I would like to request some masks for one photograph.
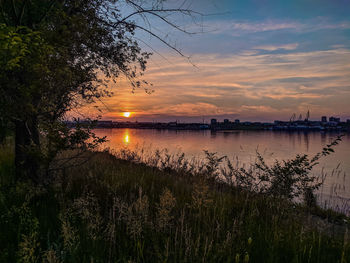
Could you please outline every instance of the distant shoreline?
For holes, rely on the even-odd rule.
[[[267,129],[255,127],[224,129],[213,129],[207,128],[207,129],[185,128],[160,128],[138,127],[104,127],[99,126],[92,128],[95,129],[125,129],[146,130],[160,130],[181,131],[205,131],[218,132],[239,131],[261,131],[282,132],[324,132],[330,133],[328,132],[335,133],[350,133],[349,129],[344,130],[340,129],[326,129],[322,130],[312,129]]]
[[[241,122],[238,119],[232,122],[226,119],[222,122],[219,122],[215,119],[211,119],[211,124],[203,123],[198,123],[160,122],[116,122],[109,120],[104,121],[102,120],[93,122],[84,120],[75,122],[65,122],[68,127],[76,127],[77,125],[86,126],[97,128],[119,128],[142,129],[175,130],[209,130],[213,131],[230,130],[261,130],[284,131],[305,131],[334,132],[332,131],[341,132],[350,132],[350,119],[345,122],[341,122],[339,118],[335,118],[331,117],[329,121],[325,120],[319,121],[311,121],[307,119],[294,121],[279,121],[277,120],[272,123],[264,122]]]

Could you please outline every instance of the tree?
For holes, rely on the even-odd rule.
[[[16,167],[20,167],[24,168],[32,175],[38,168],[35,159],[35,154],[32,150],[34,145],[39,146],[40,144],[38,125],[38,108],[40,99],[39,94],[40,90],[40,77],[46,69],[45,57],[52,52],[51,47],[46,44],[38,32],[34,32],[25,27],[7,27],[1,24],[0,28],[1,50],[1,73],[0,77],[1,89],[0,99],[1,103],[1,114],[3,122],[8,123],[12,122],[15,127],[15,135],[16,143],[15,147],[16,161]]]
[[[148,7],[144,7],[144,1],[134,0],[73,0],[69,1],[61,0],[1,0],[0,5],[0,41],[1,49],[0,56],[1,62],[0,67],[0,121],[3,127],[15,127],[15,162],[17,178],[30,178],[35,182],[40,182],[39,166],[43,163],[49,164],[58,151],[78,146],[83,147],[91,146],[101,141],[94,137],[93,143],[85,144],[92,134],[81,129],[70,130],[62,123],[68,111],[85,103],[90,103],[104,96],[110,95],[108,88],[103,81],[104,77],[115,79],[122,74],[128,78],[134,89],[148,83],[139,79],[145,69],[150,53],[143,52],[134,37],[136,28],[145,31],[182,55],[180,51],[160,36],[153,32],[151,27],[137,23],[133,20],[135,16],[139,16],[147,22],[147,15],[152,16],[181,31],[187,32],[169,20],[167,14],[176,12],[189,16],[196,13],[187,9],[167,9],[163,7],[163,1],[154,1]],[[121,10],[126,4],[132,11],[125,15]]]

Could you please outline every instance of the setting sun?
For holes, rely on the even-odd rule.
[[[127,118],[130,117],[131,113],[129,112],[123,112],[123,116]]]

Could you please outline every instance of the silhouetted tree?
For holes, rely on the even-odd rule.
[[[150,53],[143,52],[134,36],[136,29],[143,30],[159,40],[183,56],[180,50],[153,31],[147,17],[152,16],[174,28],[183,32],[188,32],[169,20],[168,13],[178,13],[188,16],[198,14],[186,8],[165,9],[162,1],[154,1],[145,7],[145,1],[133,0],[120,1],[116,0],[1,0],[0,5],[0,118],[2,129],[13,127],[15,135],[15,162],[17,178],[30,178],[38,184],[41,180],[38,172],[40,164],[48,165],[58,151],[77,147],[88,148],[101,141],[93,136],[91,132],[79,128],[74,130],[68,129],[63,122],[67,112],[86,103],[90,103],[110,94],[104,78],[113,79],[118,78],[121,74],[127,77],[134,89],[148,83],[139,78],[145,69]],[[145,23],[135,23],[135,16],[140,16]]]

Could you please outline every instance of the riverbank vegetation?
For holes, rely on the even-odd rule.
[[[207,153],[207,160],[201,164],[184,160],[182,155],[174,156],[156,153],[148,158],[148,165],[140,161],[136,153],[125,151],[112,154],[108,152],[66,152],[59,157],[61,169],[53,168],[46,185],[35,185],[30,181],[15,182],[13,178],[14,168],[13,150],[10,141],[0,150],[0,203],[1,207],[0,228],[1,262],[348,262],[350,258],[350,246],[348,242],[347,217],[337,213],[323,210],[311,203],[307,204],[293,202],[288,196],[273,194],[267,191],[261,192],[252,191],[245,187],[224,183],[214,177],[219,173],[221,159],[214,154]],[[71,160],[63,166],[64,160]],[[152,167],[151,162],[158,165]],[[293,163],[295,169],[297,164]]]

